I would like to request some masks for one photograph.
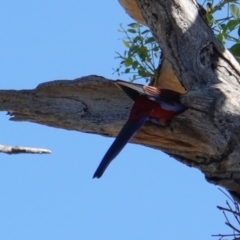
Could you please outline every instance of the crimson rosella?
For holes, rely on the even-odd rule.
[[[110,163],[120,152],[128,142],[135,134],[146,121],[149,118],[153,118],[156,123],[156,119],[161,125],[165,125],[167,123],[176,115],[183,112],[186,108],[180,101],[180,94],[171,90],[165,89],[161,89],[156,87],[130,83],[118,80],[114,83],[123,90],[128,96],[134,100],[134,103],[131,110],[130,115],[127,121],[110,147],[106,153],[97,169],[92,178],[100,178]]]

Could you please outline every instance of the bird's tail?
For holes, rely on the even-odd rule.
[[[103,158],[100,164],[95,172],[93,176],[93,178],[100,178],[110,163],[120,152],[128,142],[135,134],[145,122],[148,118],[148,116],[145,117],[134,121],[127,121],[119,133],[117,137],[112,144]]]

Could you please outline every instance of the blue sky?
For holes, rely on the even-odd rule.
[[[216,205],[224,205],[226,198],[215,186],[207,183],[200,171],[187,167],[159,151],[129,143],[107,170],[101,180],[91,178],[105,152],[114,139],[80,132],[62,130],[25,122],[11,122],[5,112],[0,112],[1,134],[0,144],[45,148],[52,150],[51,155],[21,155],[9,156],[1,153],[0,164],[0,238],[5,240],[76,239],[92,240],[97,239],[111,240],[134,239],[140,240],[171,239],[213,239],[210,234],[228,233],[222,214],[216,209]],[[119,62],[114,59],[116,51],[122,52],[124,48],[118,30],[120,22],[125,25],[132,21],[117,2],[104,0],[100,1],[91,0],[49,1],[17,1],[0,1],[0,27],[1,31],[0,50],[0,89],[31,89],[43,82],[60,79],[72,79],[93,74],[112,79],[118,79],[111,68],[117,68]],[[128,80],[125,75],[121,79]]]

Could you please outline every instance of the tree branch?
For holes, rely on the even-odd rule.
[[[14,146],[16,147],[8,146],[0,145],[0,152],[8,154],[16,154],[23,153],[40,154],[45,154],[47,153],[48,154],[52,152],[46,149],[32,148],[26,147],[22,147]]]
[[[8,90],[0,90],[0,111],[7,111],[11,116],[10,120],[15,121],[29,121],[54,127],[85,132],[98,134],[106,136],[116,136],[127,119],[133,102],[120,90],[111,81],[99,76],[89,76],[71,81],[63,80],[54,81],[41,84],[34,90],[22,90],[18,91]],[[179,160],[191,166],[195,166],[202,169],[201,164],[205,167],[205,162],[209,155],[217,157],[224,153],[228,146],[226,141],[220,132],[214,126],[209,118],[206,122],[201,121],[207,117],[208,111],[198,111],[212,104],[213,99],[207,95],[199,95],[198,92],[193,92],[187,96],[194,101],[197,95],[198,103],[196,108],[188,110],[174,118],[169,127],[164,127],[148,122],[147,122],[131,141],[148,146],[153,148],[160,149],[169,154],[179,158]],[[205,129],[204,134],[201,129]]]

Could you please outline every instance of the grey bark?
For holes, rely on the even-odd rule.
[[[179,124],[176,129],[181,132],[180,140],[184,139],[184,143],[189,144],[189,149],[181,153],[176,156],[180,161],[198,168],[205,174],[207,181],[224,187],[230,191],[234,196],[239,198],[240,194],[240,160],[239,156],[240,152],[240,106],[238,102],[239,96],[239,79],[240,70],[239,65],[233,57],[218,41],[203,19],[195,1],[191,0],[136,0],[142,14],[165,55],[172,65],[176,74],[180,81],[187,91],[187,94],[183,96],[182,102],[190,109],[181,116],[181,118],[185,117],[184,123]],[[185,129],[184,133],[181,129]]]
[[[8,146],[0,145],[0,151],[1,153],[12,154],[28,153],[33,154],[48,154],[52,152],[48,150],[47,149],[33,148],[26,147],[14,146],[15,147],[11,146]]]
[[[192,0],[136,0],[147,23],[167,58],[171,63],[177,76],[187,91],[182,97],[182,102],[187,106],[188,110],[174,118],[168,126],[162,127],[148,121],[131,141],[137,143],[161,150],[185,164],[199,169],[204,173],[208,182],[224,187],[235,197],[240,197],[240,163],[239,159],[240,149],[240,130],[239,79],[240,70],[238,64],[232,56],[215,38],[211,30],[199,14],[198,5]],[[12,115],[11,120],[16,121],[29,121],[55,127],[109,136],[116,136],[127,118],[133,102],[124,93],[114,86],[113,82],[98,76],[89,76],[71,81],[55,81],[42,84],[33,90],[11,91],[0,91],[0,111],[8,111]]]

